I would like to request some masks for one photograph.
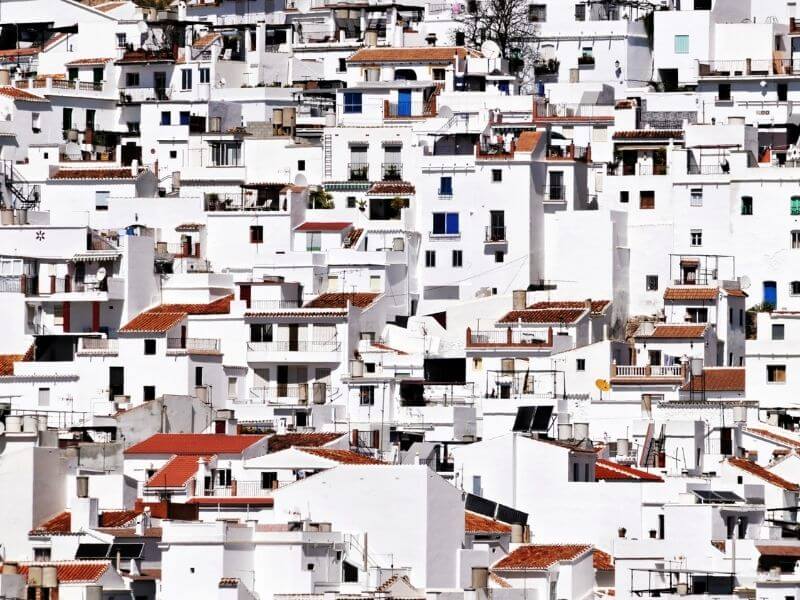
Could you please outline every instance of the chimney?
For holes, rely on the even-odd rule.
[[[131,162],[131,173],[132,177],[136,177],[138,174],[139,164],[137,159],[133,159]]]
[[[592,302],[591,298],[587,298],[589,299],[586,299],[584,305],[585,309],[591,312],[592,306]]]
[[[89,497],[80,497],[75,499],[70,510],[71,512],[71,523],[73,531],[78,531],[92,529],[98,527],[99,521],[98,499]]]
[[[149,505],[143,508],[143,512],[136,524],[135,531],[137,535],[141,536],[145,535],[145,531],[150,528],[150,521],[151,515]]]
[[[202,456],[198,458],[198,465],[195,484],[195,492],[197,496],[205,496],[205,486],[206,478],[209,474],[208,465],[208,460]]]

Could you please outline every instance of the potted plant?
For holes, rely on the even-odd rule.
[[[361,199],[357,201],[357,205],[358,209],[362,212],[364,212],[366,208],[366,200],[362,199]]]
[[[390,205],[392,209],[399,212],[399,211],[408,206],[408,200],[403,198],[396,196],[390,201]]]

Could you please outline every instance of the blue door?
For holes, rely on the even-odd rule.
[[[763,302],[771,305],[775,308],[777,305],[777,287],[775,281],[763,281]]]
[[[398,93],[398,116],[407,117],[411,116],[411,90],[400,90]]]

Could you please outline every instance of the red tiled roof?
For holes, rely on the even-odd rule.
[[[399,355],[407,355],[408,353],[391,347],[385,344],[378,342],[373,342],[371,345],[372,347],[377,349],[395,353]]]
[[[586,313],[585,309],[551,308],[553,309],[536,309],[514,310],[510,311],[499,320],[498,323],[515,323],[519,321],[526,323],[539,323],[543,324],[562,323],[573,323],[577,321]]]
[[[131,168],[113,168],[91,169],[69,169],[61,168],[49,179],[60,180],[81,180],[102,179],[106,180],[111,179],[123,180],[136,178],[132,173]]]
[[[126,51],[121,59],[117,60],[115,64],[134,64],[160,62],[175,62],[175,57],[172,51],[168,49],[156,51],[138,49]]]
[[[162,304],[148,310],[148,312],[155,313],[169,313],[180,312],[192,315],[205,315],[230,314],[230,303],[235,297],[231,294],[209,303],[183,304]]]
[[[520,134],[515,146],[515,150],[519,152],[532,152],[537,148],[543,136],[542,132],[536,131],[525,131]]]
[[[0,96],[4,96],[15,100],[19,100],[35,102],[49,102],[46,98],[39,96],[18,88],[10,86],[0,86]]]
[[[346,60],[351,63],[411,62],[454,62],[456,54],[463,59],[469,55],[478,57],[478,53],[463,47],[442,47],[427,46],[423,47],[413,47],[361,48]]]
[[[310,319],[329,318],[336,318],[343,319],[347,317],[347,312],[343,310],[339,311],[321,311],[286,310],[282,311],[249,311],[245,313],[245,317],[275,318]]]
[[[275,434],[270,437],[267,444],[268,452],[277,452],[291,447],[300,446],[307,450],[309,447],[322,447],[339,439],[346,434],[340,433],[289,433],[285,434]]]
[[[183,321],[186,316],[186,312],[148,312],[150,311],[138,315],[118,330],[122,332],[157,333],[162,333],[166,332]]]
[[[323,293],[318,296],[304,305],[304,308],[346,308],[348,301],[354,306],[358,308],[365,308],[371,305],[372,303],[379,295],[378,293],[364,292],[354,292],[352,293]]]
[[[208,46],[221,37],[219,33],[210,33],[199,37],[192,43],[192,47],[197,50],[203,50]]]
[[[607,553],[598,549],[594,549],[593,554],[593,565],[596,570],[601,571],[614,571],[615,569],[612,556]]]
[[[32,56],[37,54],[41,51],[38,48],[30,47],[28,48],[20,48],[12,49],[0,50],[0,58],[14,57],[19,56]]]
[[[789,491],[795,492],[800,491],[800,486],[785,479],[769,471],[763,467],[749,460],[741,458],[729,458],[728,461],[731,465],[740,469],[771,484]]]
[[[120,510],[118,511],[105,511],[100,515],[99,522],[99,526],[108,528],[119,527],[123,527],[129,524],[138,517],[141,513],[140,511],[132,510]]]
[[[175,232],[188,231],[199,231],[205,227],[205,225],[200,223],[185,223],[179,225],[175,227]]]
[[[658,140],[679,139],[683,139],[684,135],[683,130],[649,129],[642,129],[640,130],[616,131],[613,135],[613,139],[654,139]]]
[[[100,5],[96,5],[93,7],[94,9],[104,13],[109,12],[127,3],[125,2],[110,2]]]
[[[71,515],[69,511],[63,511],[45,521],[29,532],[32,535],[61,534],[71,533]]]
[[[99,580],[110,566],[110,561],[66,561],[62,562],[40,562],[24,564],[20,564],[17,572],[27,578],[29,566],[33,565],[38,566],[56,566],[57,570],[57,578],[59,583],[93,583]]]
[[[527,307],[529,309],[555,309],[559,308],[570,309],[585,309],[586,303],[585,301],[539,301]],[[591,300],[591,313],[594,315],[602,314],[611,303],[611,300]]]
[[[348,222],[305,222],[295,227],[294,231],[304,232],[302,231],[319,232],[338,232],[352,226],[352,223]]]
[[[521,546],[493,565],[492,570],[545,570],[558,562],[574,560],[586,554],[593,549],[591,545],[573,544],[549,544],[545,545],[529,545]]]
[[[706,329],[706,325],[656,325],[653,331],[650,335],[641,337],[662,338],[687,339],[703,338]]]
[[[223,588],[234,588],[238,587],[239,583],[239,579],[234,577],[222,577],[219,582],[218,587]]]
[[[719,293],[719,289],[715,287],[704,287],[693,286],[689,287],[668,287],[665,291],[664,296],[664,300],[669,301],[693,301],[697,300],[704,301],[715,301]]]
[[[212,506],[242,506],[246,505],[251,506],[273,506],[274,500],[270,497],[255,497],[233,496],[229,497],[209,496],[195,497],[188,499],[186,503],[191,505]]]
[[[686,391],[699,391],[716,392],[721,391],[744,392],[745,388],[745,368],[707,368],[703,369],[703,377],[693,376],[690,381],[683,385],[681,390]]]
[[[144,484],[148,487],[182,487],[197,474],[198,462],[200,455],[188,454],[186,455],[175,455]]]
[[[415,194],[415,187],[413,184],[406,182],[375,182],[369,189],[367,193],[371,195],[376,195]]]
[[[505,534],[511,532],[511,526],[507,524],[469,511],[465,511],[465,533],[500,533]]]
[[[0,355],[0,376],[6,376],[13,375],[14,371],[13,363],[19,361],[23,361],[24,355],[15,355]]]
[[[770,545],[756,544],[755,546],[757,550],[761,555],[772,556],[789,557],[800,558],[800,545]]]
[[[792,438],[774,433],[768,430],[756,428],[746,428],[745,431],[768,439],[772,441],[795,449],[800,450],[800,441]]]
[[[265,437],[260,435],[193,434],[185,433],[171,434],[167,433],[158,433],[126,449],[124,453],[128,455],[132,454],[201,455],[224,454],[240,454],[249,447]]]
[[[78,59],[65,63],[67,67],[68,66],[83,66],[100,65],[105,64],[112,61],[112,58],[81,58],[83,59]]]
[[[297,447],[298,450],[329,460],[344,464],[360,464],[362,465],[369,464],[373,465],[386,464],[381,461],[349,450],[343,449],[312,447]]]
[[[494,573],[489,573],[489,579],[496,583],[500,588],[507,589],[511,589],[512,587],[510,583],[505,579],[499,576]]]
[[[723,290],[728,296],[737,297],[748,297],[748,294],[744,291],[740,289],[725,289]]]
[[[604,459],[597,459],[595,470],[595,480],[632,481],[644,481],[663,482],[662,478],[656,475]]]

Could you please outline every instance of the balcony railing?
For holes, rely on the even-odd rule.
[[[566,186],[560,185],[555,185],[551,186],[545,186],[545,192],[544,197],[545,201],[554,202],[562,202],[566,200]]]
[[[249,351],[254,352],[334,352],[339,350],[342,344],[338,340],[316,341],[298,341],[249,342],[247,346]]]
[[[698,73],[700,77],[722,77],[778,75],[792,75],[800,72],[800,61],[793,59],[773,58],[775,59],[754,59],[730,60],[698,61]]]
[[[78,348],[78,353],[95,354],[118,354],[118,339],[98,338],[80,338]]]
[[[307,404],[312,390],[312,385],[309,383],[301,383],[299,384],[278,384],[270,386],[250,388],[248,403],[268,404],[271,403],[286,403],[291,400],[293,404]]]
[[[292,309],[302,307],[302,301],[297,299],[291,300],[250,300],[247,307],[252,310],[264,310],[287,309]]]
[[[505,329],[487,330],[478,330],[474,331],[470,328],[466,329],[466,347],[504,347],[509,346],[548,347],[552,346],[552,331],[550,328],[544,336],[541,332],[535,332],[509,328]]]
[[[384,181],[402,181],[402,163],[382,163],[382,177]]]
[[[593,67],[595,64],[595,58],[590,55],[582,55],[578,57],[577,62],[579,66],[588,67]]]
[[[206,490],[205,495],[215,497],[263,497],[271,495],[272,488],[264,488],[261,481],[233,481],[231,486],[219,486]]]
[[[145,87],[129,87],[127,88],[121,88],[119,92],[121,104],[139,103],[145,101],[165,101],[170,99],[171,90],[167,88]]]
[[[285,199],[282,200],[278,197],[267,198],[254,196],[255,197],[248,197],[241,194],[207,194],[205,198],[205,211],[210,212],[243,211],[279,212],[287,210],[287,203]]]
[[[348,163],[348,181],[369,181],[368,177],[369,167],[368,163]]]
[[[75,80],[53,79],[51,82],[52,89],[70,90],[94,92],[103,92],[103,82],[91,82]]]
[[[219,353],[220,349],[220,340],[215,338],[167,338],[167,350],[178,351],[183,351],[189,353],[197,352],[198,353]]]
[[[646,378],[650,377],[659,378],[682,378],[685,372],[683,365],[672,365],[668,366],[654,365],[637,366],[631,365],[612,365],[611,377],[627,377]]]
[[[533,105],[533,114],[535,119],[562,119],[583,118],[600,118],[613,119],[614,109],[614,105],[603,105],[572,103],[556,103],[552,104],[544,100],[536,100]]]
[[[0,277],[0,293],[21,293],[27,296],[38,295],[38,277],[21,275],[19,276],[4,276]]]
[[[688,174],[695,175],[720,175],[729,172],[729,169],[720,164],[690,164],[687,168]]]
[[[485,242],[489,243],[496,242],[502,242],[506,241],[506,226],[486,226],[485,231]]]
[[[647,164],[639,164],[638,169],[639,175],[644,176],[648,176],[655,175],[659,176],[663,175],[667,175],[668,171],[667,165],[663,164],[645,163]]]

